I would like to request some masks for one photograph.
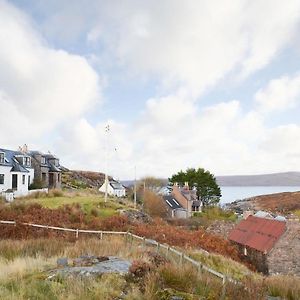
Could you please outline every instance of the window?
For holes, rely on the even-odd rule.
[[[4,153],[0,153],[0,163],[3,164],[5,163],[5,154]]]
[[[60,182],[60,174],[58,174],[58,182]]]
[[[25,182],[25,175],[22,175],[22,183],[24,186]]]
[[[28,176],[28,188],[30,184],[30,176]]]
[[[41,158],[41,163],[44,164],[46,164],[46,158],[44,157]]]
[[[4,184],[4,174],[0,174],[0,184]]]
[[[27,166],[31,166],[31,158],[29,157],[24,157],[24,165]]]

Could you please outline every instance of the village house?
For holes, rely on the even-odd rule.
[[[168,210],[173,218],[188,218],[192,216],[196,212],[201,212],[202,208],[202,203],[197,197],[197,192],[195,188],[190,189],[187,182],[186,182],[184,186],[182,187],[175,183],[169,195],[163,195],[164,200],[167,205]]]
[[[62,169],[60,165],[59,158],[50,153],[46,154],[39,151],[26,151],[32,158],[32,166],[34,169],[35,177],[35,181],[41,183],[41,186],[51,189],[61,189],[61,177]]]
[[[108,195],[119,197],[125,197],[126,195],[126,190],[125,186],[123,186],[120,182],[113,180],[109,180],[107,186],[107,191]],[[106,187],[105,181],[99,189],[99,191],[105,193]]]
[[[24,196],[28,194],[28,189],[30,185],[34,179],[34,170],[32,166],[32,161],[31,156],[21,151],[16,151],[4,149],[0,149],[0,193],[5,195],[6,199],[11,200],[15,197]]]
[[[38,151],[29,151],[27,145],[22,146],[24,147],[19,147],[18,151],[3,149],[0,148],[0,193],[5,195],[5,198],[10,201],[16,197],[28,195],[30,188],[34,183],[39,182],[40,186],[34,188],[61,188],[61,167],[58,158],[51,154],[44,154]]]
[[[254,216],[250,215],[245,219],[240,221],[229,234],[229,240],[237,246],[242,256],[251,263],[256,266],[257,270],[265,274],[291,274],[300,275],[300,263],[299,259],[300,247],[300,224],[298,221],[273,219]]]

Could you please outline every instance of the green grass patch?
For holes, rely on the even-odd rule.
[[[121,203],[116,199],[110,199],[105,203],[103,196],[99,195],[95,195],[91,194],[92,195],[67,195],[55,197],[45,197],[29,199],[26,199],[26,204],[33,203],[37,203],[46,208],[52,209],[56,209],[62,207],[66,205],[80,205],[80,207],[87,216],[103,217],[103,218],[112,216],[118,214],[118,209],[121,209],[127,206],[126,203]],[[24,201],[23,199],[18,202]]]
[[[245,276],[249,276],[250,274],[253,276],[260,276],[256,273],[251,272],[246,266],[245,266],[228,258],[226,258],[220,255],[212,254],[208,254],[198,251],[190,251],[188,254],[194,259],[210,267],[215,270],[216,270],[233,278],[239,280],[243,279]]]
[[[222,220],[235,222],[237,219],[237,217],[234,212],[228,210],[224,210],[219,207],[206,207],[208,208],[204,208],[202,212],[198,212],[194,213],[194,217],[200,217],[204,218],[208,220]]]

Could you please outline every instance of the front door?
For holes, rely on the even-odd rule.
[[[18,175],[16,174],[12,174],[12,188],[13,190],[17,190],[18,184]]]

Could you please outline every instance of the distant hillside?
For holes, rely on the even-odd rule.
[[[64,187],[77,188],[99,188],[103,183],[105,178],[105,174],[103,173],[97,172],[87,171],[67,170],[69,171],[63,173],[62,182],[62,183]],[[113,179],[110,177],[109,175],[109,179]]]
[[[222,176],[217,176],[217,181],[220,186],[300,186],[300,172],[287,172],[285,173],[275,173],[271,174],[253,175],[244,175]]]

